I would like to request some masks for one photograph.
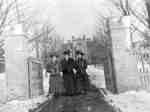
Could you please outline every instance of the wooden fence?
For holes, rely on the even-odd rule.
[[[148,74],[140,76],[140,79],[141,87],[146,90],[150,90],[150,75]]]
[[[43,80],[42,69],[42,65],[41,61],[35,58],[28,58],[28,77],[29,91],[29,98],[32,98],[43,94],[44,93],[43,88]]]

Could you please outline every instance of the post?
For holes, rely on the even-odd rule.
[[[6,36],[5,47],[5,56],[6,68],[6,72],[7,90],[7,98],[8,100],[17,99],[24,99],[28,98],[28,73],[27,60],[28,56],[27,47],[27,39],[23,32],[21,24],[16,24],[18,25],[13,26],[13,30],[9,31],[9,34],[5,35]]]
[[[131,47],[130,32],[130,17],[128,16],[124,16],[121,21],[116,20],[118,19],[111,20],[110,25],[111,34],[112,48],[113,68],[116,77],[116,81],[117,87],[118,92],[122,92],[130,90],[136,90],[139,88],[140,84],[139,80],[140,74],[137,69],[137,62],[136,58],[132,53]]]
[[[39,60],[40,56],[39,48],[39,44],[38,40],[35,40],[36,48],[36,58],[38,58]]]

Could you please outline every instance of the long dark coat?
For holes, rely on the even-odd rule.
[[[76,90],[77,92],[81,92],[82,90],[87,91],[89,85],[89,81],[87,71],[86,73],[87,65],[87,61],[86,60],[82,58],[77,58],[79,59],[76,59],[77,70],[76,81],[75,80],[76,84]]]
[[[67,60],[63,59],[61,62],[61,71],[63,72],[64,86],[66,90],[66,94],[71,95],[73,95],[75,90],[75,86],[74,77],[75,74],[73,73],[73,69],[76,69],[75,61],[71,58],[70,58]]]

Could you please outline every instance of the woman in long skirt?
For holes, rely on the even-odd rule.
[[[50,56],[51,59],[47,66],[47,69],[50,74],[49,85],[49,94],[54,94],[52,95],[57,96],[65,92],[63,91],[65,90],[63,86],[63,80],[61,76],[60,77],[59,68],[58,55],[56,53],[52,53]]]
[[[86,94],[89,87],[89,82],[88,75],[86,71],[87,67],[87,62],[85,58],[84,60],[84,53],[81,51],[76,51],[76,57],[77,55],[76,60],[77,68],[76,83],[76,90],[77,94],[81,94],[79,93],[84,94]]]

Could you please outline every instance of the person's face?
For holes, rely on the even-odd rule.
[[[84,59],[86,57],[83,55],[81,55],[81,58]]]
[[[55,56],[54,57],[53,55],[52,60],[54,63],[57,59],[57,57]]]
[[[66,59],[70,58],[69,57],[68,53],[67,55],[66,53],[64,57],[66,58],[64,59]]]
[[[73,54],[71,52],[69,56],[71,59],[73,56]]]
[[[80,53],[79,55],[78,53],[77,58],[81,58],[82,57]]]

